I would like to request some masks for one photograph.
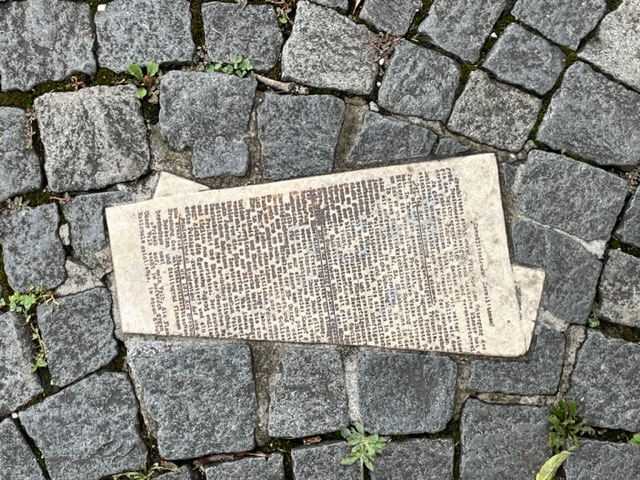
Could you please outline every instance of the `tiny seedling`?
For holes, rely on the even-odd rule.
[[[629,441],[628,443],[635,446],[640,446],[640,432],[636,433],[635,433]]]
[[[276,14],[278,23],[283,29],[292,24],[292,20],[290,14],[295,4],[295,0],[266,0],[266,2],[275,6]]]
[[[358,462],[360,466],[361,479],[364,479],[365,466],[370,472],[374,470],[373,460],[376,455],[382,452],[385,447],[388,440],[384,437],[377,435],[379,434],[367,435],[361,422],[356,422],[352,428],[344,428],[341,432],[342,436],[347,440],[347,443],[351,448],[350,452],[340,461],[344,465],[351,465]]]
[[[140,471],[130,471],[112,475],[112,480],[148,480],[155,476],[157,473],[168,472],[175,472],[179,470],[178,466],[170,462],[162,461],[160,463],[156,463],[148,469],[146,467],[146,462],[143,462]]]
[[[144,66],[144,73],[141,66],[134,63],[129,63],[127,67],[127,72],[131,75],[137,86],[135,94],[136,98],[141,100],[147,97],[150,103],[157,103],[158,101],[159,91],[157,82],[159,70],[159,65],[154,62],[147,62]]]
[[[590,328],[596,328],[600,326],[599,315],[600,315],[599,311],[599,307],[597,303],[593,303],[592,307],[591,312],[587,319],[587,323]]]
[[[579,435],[586,433],[594,433],[593,429],[587,425],[585,420],[577,418],[577,405],[575,400],[568,402],[561,399],[555,405],[550,407],[550,414],[548,418],[550,426],[550,431],[548,441],[548,445],[555,455],[563,451],[566,443],[571,442],[571,446],[570,450],[576,450],[579,446]]]
[[[241,78],[245,77],[249,73],[253,70],[253,67],[248,59],[238,55],[229,55],[229,63],[215,63],[210,65],[207,69],[208,72],[216,72],[228,74],[234,74]]]

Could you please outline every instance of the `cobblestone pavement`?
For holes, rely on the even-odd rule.
[[[199,0],[115,0],[99,7],[99,0],[0,0],[0,283],[4,299],[35,284],[55,293],[56,302],[32,308],[31,328],[19,311],[0,314],[0,480],[92,480],[171,461],[181,470],[159,475],[163,479],[357,480],[359,468],[339,465],[348,448],[337,432],[357,420],[392,439],[369,478],[376,480],[531,480],[548,455],[548,406],[561,398],[578,400],[580,414],[595,428],[559,474],[568,480],[640,479],[640,450],[626,442],[640,427],[640,205],[637,168],[640,157],[640,0],[315,0],[266,0],[245,5]],[[113,276],[103,212],[105,207],[150,198],[161,170],[218,188],[479,152],[495,152],[499,161],[513,261],[546,269],[547,275],[533,347],[525,359],[505,360],[335,347],[122,337],[115,327],[112,305]],[[126,64],[158,61],[162,69],[144,100],[136,100]],[[208,65],[228,61],[231,54],[248,58],[261,77],[206,72]],[[264,78],[308,87],[310,95],[295,96],[274,91]],[[31,371],[40,347],[43,340],[46,366]]]

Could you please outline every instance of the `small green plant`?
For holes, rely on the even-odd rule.
[[[566,459],[573,453],[573,452],[565,450],[553,456],[546,461],[543,465],[540,470],[537,474],[535,480],[552,480],[556,477],[557,472]]]
[[[635,446],[640,446],[640,432],[636,433],[635,433],[629,441],[628,443]]]
[[[155,476],[157,473],[168,472],[175,472],[179,470],[178,466],[170,462],[162,461],[160,463],[156,463],[148,469],[146,467],[146,462],[143,462],[140,471],[130,471],[112,475],[112,480],[148,480]]]
[[[600,326],[599,315],[600,315],[599,308],[598,304],[593,302],[591,312],[587,319],[587,323],[590,328],[596,328]]]
[[[579,446],[579,435],[586,433],[594,433],[593,429],[587,425],[585,420],[577,418],[577,404],[575,400],[568,402],[561,399],[555,405],[550,407],[550,414],[548,418],[550,426],[550,431],[548,441],[548,445],[552,450],[554,454],[558,454],[565,449],[564,447],[567,442],[572,442],[570,450],[576,450]]]
[[[266,0],[266,2],[275,6],[276,14],[278,23],[283,29],[292,24],[292,21],[290,15],[295,4],[295,0]]]
[[[388,440],[384,437],[377,435],[379,434],[367,435],[361,422],[356,422],[352,428],[345,428],[340,432],[351,448],[350,452],[340,461],[344,465],[350,465],[359,462],[360,467],[361,479],[364,479],[365,466],[370,471],[374,471],[373,459],[376,455],[382,452],[385,447]]]
[[[216,72],[228,74],[234,74],[241,78],[245,77],[253,68],[249,60],[239,55],[229,55],[229,63],[218,63],[210,64],[207,69],[208,72]]]
[[[147,96],[149,103],[157,103],[159,96],[158,80],[159,68],[159,64],[154,62],[147,62],[144,66],[144,73],[142,67],[134,63],[129,63],[127,67],[127,71],[133,78],[137,86],[135,94],[136,98],[143,100]]]

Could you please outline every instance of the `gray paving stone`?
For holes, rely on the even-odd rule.
[[[333,348],[291,347],[287,351],[278,366],[278,370],[270,386],[270,394],[268,432],[271,437],[304,437],[337,431],[348,425],[347,400],[342,362],[338,351]]]
[[[206,477],[207,480],[243,480],[247,479],[256,480],[285,480],[284,472],[283,459],[282,455],[278,453],[274,453],[267,458],[252,457],[230,462],[219,463],[205,469]]]
[[[65,260],[65,253],[58,234],[58,210],[56,204],[48,204],[32,208],[24,207],[5,216],[0,216],[0,243],[3,247],[4,267],[9,285],[15,290],[24,292],[31,286],[53,289],[64,282],[66,275],[64,266]]]
[[[0,393],[0,416],[7,415],[43,392],[38,375],[31,371],[31,365],[33,361],[33,352],[29,330],[23,318],[12,312],[0,315],[0,357]]]
[[[589,425],[596,427],[640,431],[640,385],[637,374],[637,366],[640,361],[640,344],[608,337],[590,328],[587,333],[587,338],[578,352],[577,362],[570,380],[570,387],[565,397],[578,400],[579,414],[588,418]]]
[[[377,78],[378,66],[374,44],[376,38],[365,26],[356,24],[344,16],[331,9],[323,7],[302,0],[297,2],[296,16],[291,35],[284,46],[282,54],[282,78],[314,87],[334,89],[356,94],[367,95],[373,90]]]
[[[335,8],[344,11],[348,10],[349,6],[348,0],[312,0],[312,2],[326,7]]]
[[[301,96],[287,96],[267,93],[257,111],[258,138],[261,145],[261,165],[263,177],[269,179],[279,179],[320,174],[330,172],[333,166],[335,150],[343,120],[345,108],[344,102],[336,97],[325,95]]]
[[[591,310],[602,265],[598,258],[569,237],[552,229],[537,225],[525,220],[518,220],[511,228],[515,262],[544,269],[546,273],[545,283],[540,306],[558,318],[573,323],[584,324]]]
[[[51,376],[51,381],[54,386],[63,387],[97,370],[114,359],[118,353],[118,345],[113,335],[114,325],[111,316],[111,296],[107,288],[96,288],[79,294],[57,298],[54,305],[44,304],[37,307],[38,323],[45,345],[45,350]]]
[[[557,150],[564,150],[592,161],[602,166],[617,167],[623,170],[632,170],[640,157],[640,132],[637,128],[637,119],[640,112],[640,94],[633,92],[597,73],[584,63],[578,62],[570,67],[566,72],[560,89],[554,94],[547,112],[538,130],[537,139]]]
[[[293,448],[291,452],[293,473],[295,480],[359,480],[361,475],[358,464],[347,466],[341,464],[341,460],[349,453],[350,449],[345,442],[339,441],[331,441],[308,447],[299,447]],[[376,462],[376,468],[380,463]]]
[[[45,152],[45,172],[51,189],[56,192],[98,189],[117,183],[136,179],[147,171],[150,159],[146,128],[140,109],[140,102],[135,98],[133,86],[87,88],[71,93],[49,93],[39,97],[34,102]]]
[[[70,1],[52,0],[28,0],[19,2],[10,2],[0,5],[0,84],[2,91],[17,89],[27,91],[39,83],[47,81],[59,81],[76,72],[92,74],[97,70],[92,50],[95,37],[92,30],[89,5]]]
[[[425,158],[429,155],[437,139],[437,135],[432,131],[426,128],[372,112],[366,112],[363,125],[347,158],[347,163],[353,165],[376,165],[401,162],[406,163]]]
[[[527,30],[518,24],[512,22],[501,35],[483,63],[483,67],[493,73],[498,79],[508,83],[515,84],[542,95],[546,94],[555,84],[565,65],[565,55],[559,47],[555,46],[543,38]]]
[[[14,479],[19,480],[44,480],[44,477],[33,453],[19,430],[15,424],[10,418],[0,422],[0,478],[10,480]]]
[[[640,470],[640,457],[637,446],[622,443],[602,442],[587,440],[580,440],[580,448],[563,464],[567,480],[578,480],[601,479],[629,479],[638,478]]]
[[[581,58],[595,64],[603,70],[636,90],[640,90],[640,60],[634,53],[640,49],[640,38],[637,34],[637,27],[640,23],[640,2],[627,0],[621,3],[618,9],[608,14],[601,22],[596,34],[577,55]]]
[[[108,192],[77,196],[68,202],[62,204],[62,210],[64,217],[70,226],[71,242],[73,249],[74,256],[80,260],[91,269],[96,268],[99,264],[96,254],[107,246],[107,239],[105,230],[104,213],[104,208],[131,201],[131,197],[126,192]]]
[[[467,63],[475,63],[479,58],[482,47],[506,5],[506,0],[434,0],[428,15],[423,22],[419,25],[418,32],[431,42],[447,51],[452,53]]]
[[[457,62],[437,52],[417,46],[407,41],[402,40],[395,48],[388,65],[378,93],[378,100],[380,107],[398,114],[421,117],[428,120],[435,120],[446,121],[451,111],[460,79],[460,68]]]
[[[542,102],[537,98],[521,91],[516,88],[493,80],[484,72],[477,70],[472,73],[463,92],[456,102],[447,127],[454,132],[459,133],[474,140],[497,148],[516,152],[522,149],[530,132],[533,128]],[[500,104],[500,108],[495,107]]]
[[[541,466],[551,453],[546,444],[548,434],[547,407],[505,405],[490,405],[474,399],[470,399],[465,402],[461,417],[461,436],[462,452],[460,466],[460,480],[488,479],[497,480],[533,479]]]
[[[127,344],[129,366],[138,391],[142,409],[157,440],[161,457],[174,460],[198,457],[213,453],[245,451],[253,449],[256,418],[256,406],[252,367],[251,353],[247,345],[236,343],[198,343],[186,341],[132,341]]]
[[[617,238],[623,243],[637,247],[640,247],[640,195],[637,190],[636,190],[627,205],[620,221],[614,233]]]
[[[360,419],[369,431],[387,435],[399,434],[431,433],[444,430],[452,415],[457,369],[456,364],[447,357],[413,354],[370,351],[361,351],[358,356],[357,378]]]
[[[94,288],[103,286],[102,282],[94,276],[93,272],[81,263],[68,256],[65,262],[65,268],[67,275],[67,277],[64,283],[55,289],[54,294],[57,297],[72,295],[86,291]]]
[[[529,153],[527,160],[519,170],[519,179],[516,191],[516,207],[522,214],[539,222],[559,229],[587,240],[609,240],[618,216],[624,205],[627,191],[627,184],[622,178],[597,168],[561,155],[535,150]]]
[[[202,11],[207,52],[208,56],[214,61],[221,62],[228,62],[230,55],[240,55],[249,59],[255,70],[262,71],[268,70],[275,66],[278,60],[283,41],[282,34],[277,22],[277,16],[272,5],[244,5],[231,3],[211,2],[202,5]]]
[[[564,361],[564,352],[566,341],[564,334],[542,327],[538,330],[530,359],[514,361],[492,360],[483,360],[473,361],[471,367],[471,374],[468,385],[471,390],[482,392],[499,392],[507,394],[530,395],[553,395],[557,392]]]
[[[88,377],[20,413],[20,421],[46,460],[46,466],[52,480],[97,480],[106,475],[122,471],[137,470],[146,459],[147,450],[139,434],[137,402],[130,382],[125,373],[111,372]]]
[[[380,456],[375,459],[375,470],[370,474],[372,480],[453,480],[454,448],[452,439],[442,439],[410,439],[405,441],[389,443]]]
[[[441,138],[439,141],[435,151],[435,156],[440,157],[452,157],[461,154],[467,153],[469,149],[456,140],[452,138]]]
[[[598,294],[600,301],[600,314],[606,319],[612,322],[633,327],[640,327],[640,258],[612,249],[608,253],[598,290]]]
[[[581,40],[596,27],[599,21],[606,13],[606,0],[590,0],[568,1],[546,0],[518,0],[511,12],[516,18],[536,29],[548,38],[557,43],[576,50]]]
[[[359,16],[363,20],[373,25],[379,30],[385,31],[395,36],[402,36],[406,34],[416,13],[421,7],[421,0],[398,0],[394,2],[389,2],[386,0],[365,0],[364,4]]]
[[[37,155],[32,148],[28,146],[28,121],[25,110],[16,108],[0,107],[0,203],[12,197],[40,189],[42,185],[42,175]]]
[[[105,11],[96,11],[95,21],[98,44],[97,56],[99,65],[116,72],[126,71],[128,62],[143,64],[150,61],[160,63],[190,63],[196,48],[191,35],[191,18],[189,1],[183,0],[155,0],[150,3],[143,0],[114,0],[106,5]]]
[[[164,76],[161,87],[159,123],[162,136],[169,145],[176,150],[193,149],[192,166],[194,176],[198,178],[225,175],[243,176],[248,169],[249,159],[248,147],[245,142],[249,126],[249,119],[254,101],[256,86],[256,80],[249,78],[241,79],[234,75],[179,71],[172,71]]]
[[[174,472],[165,473],[158,476],[161,480],[193,480],[194,477],[188,467],[181,467],[178,471]]]

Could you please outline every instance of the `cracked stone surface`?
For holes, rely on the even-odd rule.
[[[379,30],[385,31],[396,36],[402,36],[406,34],[410,26],[414,16],[421,6],[420,0],[399,0],[391,3],[384,0],[366,0],[359,15],[361,19],[373,25]]]
[[[452,439],[410,439],[400,442],[393,442],[387,445],[380,457],[376,458],[375,469],[371,474],[371,480],[404,480],[408,479],[423,480],[453,480],[454,447]]]
[[[346,466],[341,464],[341,460],[349,453],[350,449],[345,442],[339,441],[328,441],[320,444],[307,447],[296,447],[291,450],[293,474],[295,479],[316,480],[356,480],[360,479],[359,466],[355,465]],[[377,468],[380,462],[376,462]]]
[[[608,320],[618,324],[640,328],[640,259],[617,250],[611,249],[608,254],[603,270],[598,292],[600,300],[600,315]]]
[[[464,145],[463,145],[458,141],[452,138],[441,138],[439,141],[435,151],[435,155],[442,158],[451,157],[457,156],[457,155],[466,153],[470,150]]]
[[[581,440],[579,450],[568,458],[564,465],[567,480],[585,480],[591,478],[608,478],[631,479],[640,472],[640,457],[636,446],[626,444],[588,440]]]
[[[242,479],[263,480],[285,480],[283,460],[283,456],[279,453],[275,453],[266,458],[247,458],[235,461],[219,463],[205,469],[206,477],[207,480],[238,480]]]
[[[13,420],[7,419],[0,423],[0,471],[4,478],[10,479],[31,480],[44,480],[44,477],[33,453],[19,430]]]
[[[627,204],[621,219],[614,233],[617,238],[624,243],[636,247],[640,247],[640,196],[637,189]]]

